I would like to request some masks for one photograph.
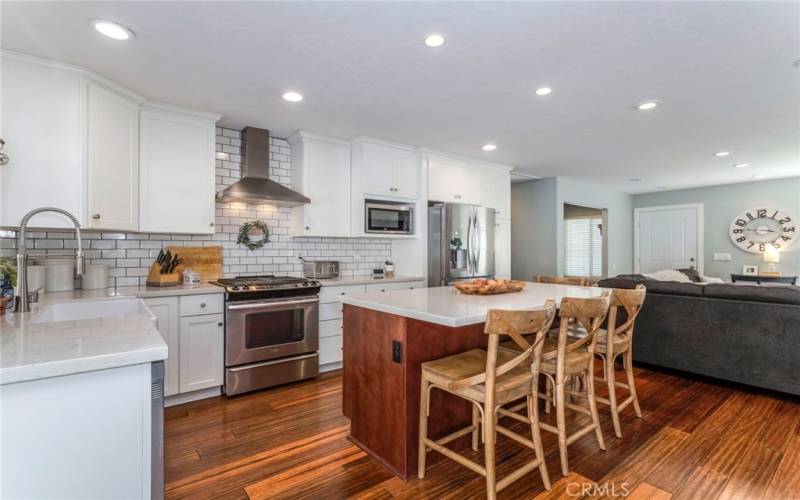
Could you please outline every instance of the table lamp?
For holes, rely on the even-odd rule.
[[[776,270],[776,263],[780,263],[780,255],[777,249],[773,248],[770,248],[763,253],[763,261],[769,264],[768,269],[768,274],[778,274]]]

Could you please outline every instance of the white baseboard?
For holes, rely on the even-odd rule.
[[[213,397],[221,395],[221,386],[219,386],[195,391],[187,393],[172,395],[165,398],[164,406],[167,407],[178,405],[194,401]]]
[[[323,365],[322,364],[319,368],[319,372],[322,373],[337,370],[342,368],[342,362],[333,362],[335,363],[330,363]]]

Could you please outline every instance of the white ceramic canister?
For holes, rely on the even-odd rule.
[[[74,280],[75,262],[71,259],[48,259],[46,263],[46,292],[68,291],[74,289]]]
[[[82,288],[86,290],[103,289],[108,288],[108,266],[100,264],[93,264],[89,265],[85,265],[85,272],[82,278]]]
[[[44,291],[46,283],[46,274],[47,268],[43,265],[27,265],[27,288],[29,292],[38,291]]]

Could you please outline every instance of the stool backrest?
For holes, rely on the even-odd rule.
[[[608,349],[613,349],[613,340],[616,335],[624,335],[628,337],[628,340],[632,340],[635,321],[643,305],[646,295],[646,289],[644,285],[640,284],[634,289],[614,289],[612,292],[611,305],[608,317]],[[618,315],[621,308],[626,312],[626,321],[620,326],[616,325]]]
[[[582,277],[569,277],[547,276],[534,276],[534,281],[537,283],[542,283],[557,284],[579,286],[589,286],[589,279]]]
[[[556,352],[557,368],[563,369],[567,353],[571,352],[585,345],[593,356],[596,343],[596,334],[608,314],[611,301],[611,292],[604,292],[600,297],[592,298],[584,298],[564,297],[561,302],[559,315],[560,319],[558,338],[558,347]],[[569,334],[571,324],[582,327],[588,334],[575,340],[570,340]]]
[[[553,323],[556,313],[555,300],[547,300],[543,308],[527,310],[504,310],[494,309],[487,312],[487,318],[484,331],[489,337],[485,372],[450,383],[450,388],[466,387],[485,383],[485,390],[487,395],[494,394],[496,378],[510,371],[524,362],[530,360],[531,373],[535,375],[538,371],[545,335]],[[501,336],[510,336],[523,351],[510,360],[498,366],[497,362],[499,346]],[[529,343],[523,335],[535,335],[533,342]]]

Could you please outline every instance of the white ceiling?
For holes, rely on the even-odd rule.
[[[759,173],[773,178],[800,174],[800,71],[791,64],[800,57],[800,2],[447,3],[169,2],[17,2],[2,1],[2,47],[86,66],[156,100],[222,113],[222,124],[237,128],[247,125],[267,128],[280,137],[299,129],[346,138],[366,135],[514,165],[523,173],[541,176],[564,175],[605,183],[632,192],[747,181]],[[88,27],[89,18],[116,19],[138,35],[125,44],[104,38]],[[428,49],[421,41],[431,31],[446,34],[447,42],[441,49]],[[663,105],[651,112],[637,112],[632,105],[649,98],[662,99]],[[306,100],[293,105],[279,98],[287,88],[302,91]],[[548,84],[554,92],[545,98],[534,96],[535,87]],[[496,142],[498,150],[487,154],[479,149],[485,142]],[[729,158],[713,158],[712,152],[723,149],[735,152]],[[748,169],[732,169],[733,162],[752,162]]]

